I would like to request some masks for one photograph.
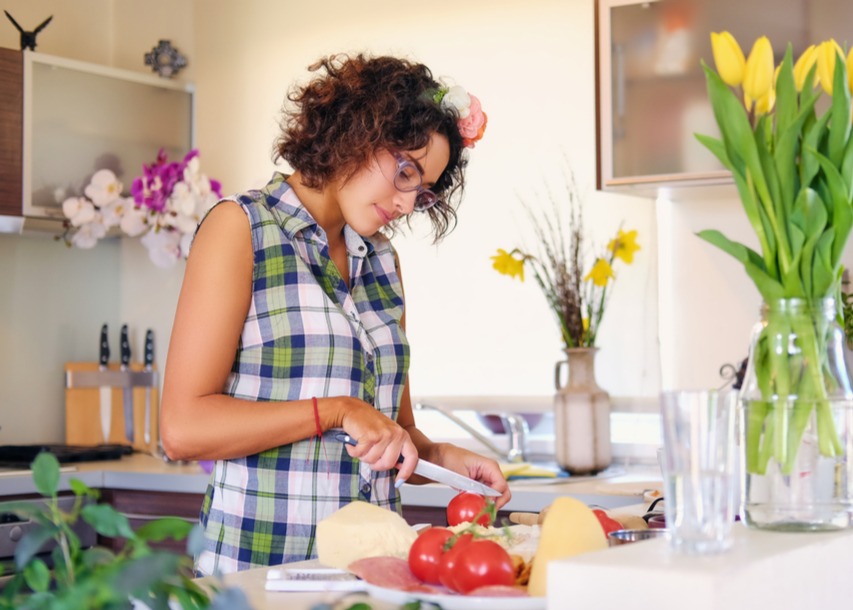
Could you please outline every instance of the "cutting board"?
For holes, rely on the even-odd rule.
[[[66,424],[66,444],[90,446],[106,443],[115,444],[130,444],[136,449],[147,452],[156,451],[159,440],[159,384],[155,383],[151,388],[150,413],[150,443],[146,444],[144,440],[145,412],[145,387],[139,386],[133,387],[134,441],[129,443],[124,434],[123,392],[119,385],[112,388],[112,411],[109,438],[105,441],[101,430],[100,419],[100,392],[98,387],[66,387],[65,392]],[[65,372],[96,372],[99,368],[98,362],[68,362],[65,366]],[[142,363],[130,363],[131,371],[142,371],[144,367]],[[119,371],[119,363],[110,363],[108,367],[110,371]]]

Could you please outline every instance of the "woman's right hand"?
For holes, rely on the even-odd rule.
[[[399,467],[398,480],[406,480],[411,476],[416,465],[418,457],[418,452],[409,435],[402,427],[367,403],[356,398],[344,397],[345,403],[342,409],[343,413],[341,424],[345,432],[358,442],[355,446],[347,445],[347,451],[351,457],[360,459],[376,471],[384,471],[395,467]],[[404,461],[399,463],[401,455]]]

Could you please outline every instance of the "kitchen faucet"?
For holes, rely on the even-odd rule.
[[[421,403],[416,403],[413,407],[417,410],[432,410],[442,414],[463,429],[492,452],[500,459],[513,463],[525,461],[527,452],[527,439],[529,430],[527,422],[521,415],[510,413],[484,413],[488,415],[497,415],[501,420],[508,437],[509,445],[508,449],[504,451],[498,447],[487,437],[451,411],[438,406]]]

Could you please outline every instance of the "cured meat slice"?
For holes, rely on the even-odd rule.
[[[495,585],[489,585],[480,587],[468,592],[466,595],[470,597],[529,597],[528,593],[523,589],[517,586]]]
[[[446,593],[446,589],[426,584],[421,581],[411,572],[407,560],[388,556],[382,556],[359,559],[349,565],[348,570],[366,582],[379,587],[408,591],[439,594]]]

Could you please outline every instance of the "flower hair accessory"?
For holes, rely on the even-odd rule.
[[[463,87],[457,85],[450,87],[443,87],[437,90],[433,96],[433,100],[443,109],[453,109],[458,116],[457,125],[463,140],[464,147],[474,148],[476,143],[483,137],[487,123],[487,116],[482,110],[480,101],[477,97],[467,92]]]

